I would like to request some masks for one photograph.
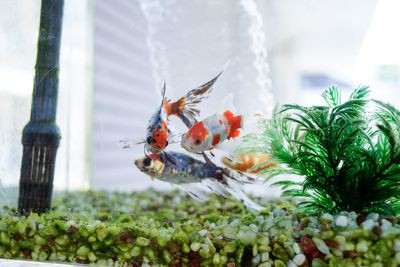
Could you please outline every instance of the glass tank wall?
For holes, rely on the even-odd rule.
[[[317,1],[235,1],[121,0],[111,1],[105,0],[89,1],[67,0],[65,4],[61,51],[60,85],[57,122],[61,129],[62,139],[57,158],[55,181],[55,189],[99,189],[142,190],[150,186],[169,189],[171,185],[151,180],[136,169],[132,161],[144,154],[141,145],[131,149],[122,149],[118,141],[125,138],[139,139],[143,138],[148,120],[161,102],[160,90],[162,82],[166,82],[166,96],[175,99],[212,78],[226,66],[210,97],[199,105],[202,118],[229,108],[244,114],[259,112],[269,115],[276,103],[296,102],[304,105],[318,104],[320,91],[336,83],[346,93],[359,84],[371,85],[372,96],[400,106],[399,100],[394,97],[400,86],[400,56],[398,48],[400,40],[397,28],[400,22],[395,12],[399,7],[397,1],[383,0],[321,2]],[[29,117],[38,31],[40,1],[20,1],[4,0],[0,12],[0,139],[0,177],[2,186],[18,186],[22,150],[21,141],[22,129]],[[186,129],[181,122],[172,117],[171,121],[177,133]],[[171,149],[180,149],[176,144]]]

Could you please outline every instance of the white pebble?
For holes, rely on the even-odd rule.
[[[388,232],[394,228],[392,224],[392,223],[385,219],[383,219],[382,222],[382,233],[384,233]]]
[[[348,220],[346,216],[341,215],[339,216],[338,216],[335,222],[336,226],[342,227],[346,227],[348,223]]]
[[[368,251],[368,246],[366,241],[365,240],[361,240],[363,241],[358,242],[356,246],[356,251],[360,253],[364,253]]]
[[[258,232],[258,228],[255,224],[251,224],[250,223],[249,228],[252,232],[257,233]]]
[[[379,214],[377,213],[372,213],[368,214],[366,218],[367,220],[370,219],[374,221],[377,221],[379,218]]]
[[[268,260],[269,258],[269,253],[267,252],[265,252],[261,254],[261,261],[264,262]]]
[[[208,230],[204,229],[202,230],[201,230],[198,232],[200,236],[204,237],[208,232]]]
[[[297,267],[297,266],[294,262],[290,260],[287,264],[287,267]]]
[[[318,250],[324,254],[328,254],[329,253],[329,249],[328,247],[323,240],[315,237],[312,238],[312,239]]]
[[[257,216],[255,219],[258,223],[259,224],[261,225],[262,223],[263,225],[264,219],[262,216]]]
[[[196,243],[192,243],[190,246],[191,250],[196,252],[197,251],[200,249],[201,245],[201,243],[195,242]]]
[[[304,254],[299,254],[297,255],[293,258],[293,262],[297,265],[299,266],[303,264],[305,262],[306,258]]]
[[[253,243],[255,243],[254,242],[256,238],[257,234],[251,231],[246,232],[242,230],[239,230],[238,235],[237,233],[237,238],[241,243],[245,245],[249,245]]]
[[[293,245],[293,249],[295,253],[296,254],[300,254],[301,250],[300,252],[300,245],[299,247],[298,243],[294,243]]]
[[[334,219],[332,215],[328,213],[324,213],[321,217],[320,219],[323,221],[332,222]]]
[[[397,264],[400,264],[400,252],[397,252],[395,255],[395,260]]]
[[[394,249],[396,252],[400,252],[400,240],[397,239],[394,244]]]
[[[365,230],[370,230],[374,227],[375,223],[372,219],[368,219],[366,220],[361,224],[362,228],[367,229]]]

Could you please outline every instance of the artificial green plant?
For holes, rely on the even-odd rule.
[[[306,107],[301,105],[291,104],[275,109],[272,119],[260,121],[261,134],[254,134],[246,136],[240,152],[245,153],[261,152],[270,154],[271,160],[280,164],[259,173],[270,178],[280,174],[295,174],[304,177],[301,182],[288,179],[275,181],[273,185],[282,187],[284,196],[304,198],[299,206],[302,211],[308,213],[322,211],[333,213],[338,213],[342,211],[355,211],[359,213],[377,212],[383,214],[400,214],[400,111],[388,104],[375,100],[367,100],[368,87],[360,87],[353,91],[348,101],[342,103],[340,91],[335,87],[331,87],[322,94],[327,105]]]

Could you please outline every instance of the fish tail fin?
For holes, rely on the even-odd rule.
[[[242,128],[242,117],[241,115],[235,116],[230,110],[226,110],[223,114],[228,121],[230,125],[230,131],[228,135],[228,139],[237,137],[240,135],[240,131],[239,128]]]
[[[207,98],[212,90],[214,85],[223,72],[222,70],[218,75],[211,80],[204,84],[196,88],[189,91],[186,95],[182,97],[177,101],[173,103],[170,103],[170,113],[167,115],[175,115],[179,117],[185,124],[189,128],[197,122],[196,118],[199,114],[200,110],[194,107],[203,100]]]
[[[220,181],[222,185],[224,185],[225,189],[235,198],[241,202],[248,208],[257,212],[262,210],[266,208],[258,204],[248,197],[245,192],[241,189],[244,183],[242,179],[244,178],[241,177],[239,181],[237,176],[246,176],[238,173],[234,174],[232,171],[225,169],[224,168],[223,173],[222,180]]]
[[[230,131],[228,135],[228,139],[237,137],[241,134],[239,129],[244,129],[249,126],[248,124],[252,122],[256,121],[261,118],[261,113],[257,113],[246,115],[239,115],[235,116],[230,110],[226,110],[223,114],[226,118],[231,126],[231,127]]]

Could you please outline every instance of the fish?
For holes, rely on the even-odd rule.
[[[243,115],[234,115],[230,110],[226,110],[223,114],[215,114],[193,125],[182,137],[181,142],[181,146],[186,150],[193,153],[198,153],[206,151],[211,150],[226,140],[240,136],[240,130],[243,126]]]
[[[256,211],[260,211],[264,208],[252,200],[242,191],[241,187],[245,184],[252,184],[257,182],[257,178],[251,177],[229,169],[205,163],[184,153],[171,151],[166,151],[160,155],[148,155],[134,161],[134,163],[140,171],[158,180],[182,186],[185,190],[185,185],[197,184],[202,183],[210,190],[220,196],[224,196],[228,193],[243,203],[247,207]],[[195,191],[186,190],[193,198],[203,201],[202,197]],[[167,160],[162,157],[172,158],[173,160]]]
[[[196,105],[209,96],[209,95],[212,90],[214,85],[223,72],[223,69],[218,75],[211,80],[200,86],[187,92],[185,95],[174,102],[166,98],[166,83],[164,82],[161,90],[162,100],[160,105],[150,119],[147,125],[146,134],[145,138],[139,141],[135,141],[130,139],[125,139],[120,141],[123,148],[129,148],[138,144],[144,144],[144,151],[145,155],[162,153],[170,143],[175,143],[179,142],[181,136],[173,132],[169,127],[168,118],[171,116],[176,116],[180,118],[185,125],[189,128],[197,122],[196,117],[200,115],[200,110],[196,108]]]
[[[225,156],[221,160],[224,165],[229,168],[237,171],[255,174],[272,167],[277,166],[277,164],[275,163],[268,162],[270,159],[269,155],[265,154],[246,154],[242,155],[238,155],[233,159],[229,157]]]

